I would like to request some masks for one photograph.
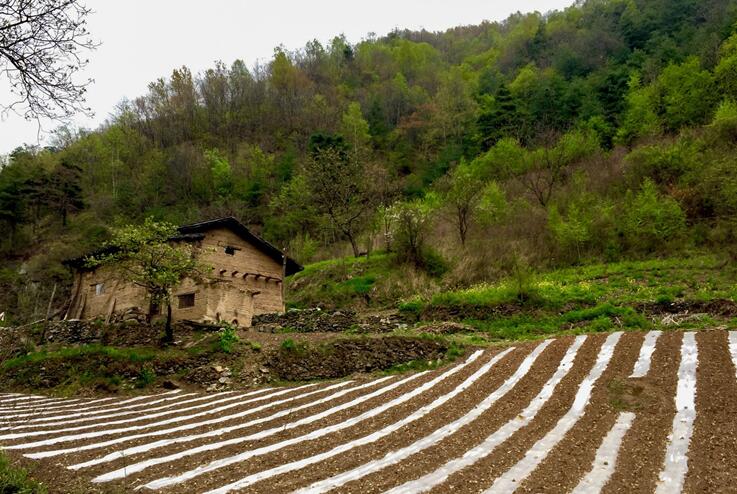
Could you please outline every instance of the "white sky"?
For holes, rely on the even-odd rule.
[[[424,29],[437,31],[459,25],[476,24],[484,20],[502,20],[513,12],[550,11],[571,5],[573,0],[373,0],[359,2],[343,0],[284,0],[277,2],[238,0],[85,0],[95,12],[89,20],[89,30],[103,44],[89,55],[90,63],[80,80],[90,77],[96,80],[88,91],[87,102],[96,114],[93,119],[76,118],[73,125],[93,128],[106,119],[119,101],[125,97],[132,99],[145,93],[147,84],[157,78],[170,75],[173,68],[186,65],[195,73],[212,66],[216,59],[229,64],[238,57],[250,66],[257,60],[268,61],[275,46],[282,44],[289,50],[303,47],[308,40],[317,39],[324,43],[343,32],[351,43],[359,41],[371,32],[382,36],[395,28]],[[42,133],[38,141],[38,124],[11,114],[0,120],[0,155],[24,143],[43,144],[48,136]],[[0,98],[8,102],[7,79],[0,74]],[[51,130],[58,124],[43,122],[43,130]]]

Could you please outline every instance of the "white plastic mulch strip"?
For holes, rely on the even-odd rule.
[[[259,396],[259,397],[210,409],[190,415],[183,415],[156,422],[140,425],[114,429],[100,429],[94,432],[83,433],[56,437],[34,442],[4,446],[5,449],[27,449],[41,447],[66,442],[90,439],[104,436],[148,429],[179,422],[187,421],[202,416],[221,412],[225,410],[266,399],[270,399],[276,396],[294,391],[294,389],[287,389],[287,390],[271,393],[267,396]],[[206,404],[179,410],[179,412],[187,410],[202,408],[226,401],[232,401],[249,395],[256,392],[246,394],[220,400]]]
[[[5,427],[0,427],[0,430],[34,429],[61,426],[66,426],[58,432],[66,432],[93,428],[101,425],[96,423],[74,427],[65,427],[76,424],[132,415],[139,415],[137,418],[131,418],[114,422],[110,421],[105,422],[105,425],[133,422],[174,413],[178,410],[171,411],[170,409],[180,407],[184,405],[213,399],[214,395],[199,395],[195,393],[188,393],[177,397],[159,400],[142,405],[136,407],[142,407],[162,402],[167,402],[187,397],[197,396],[191,399],[178,401],[155,407],[107,413],[108,410],[100,410],[93,412],[79,412],[80,418],[57,420],[52,417],[28,420],[18,420]],[[21,437],[29,437],[53,433],[53,430],[32,432],[23,432]],[[156,414],[150,413],[162,410],[170,410],[166,412]],[[67,417],[75,417],[74,414]],[[0,439],[6,439],[3,435]]]
[[[406,447],[388,453],[384,457],[367,463],[353,469],[315,483],[303,489],[294,492],[301,494],[316,494],[326,492],[398,463],[406,458],[424,450],[436,444],[477,419],[510,391],[526,376],[541,353],[548,347],[552,340],[546,340],[535,348],[524,360],[512,376],[466,414]]]
[[[352,441],[345,443],[330,450],[304,459],[284,464],[277,467],[253,474],[227,485],[211,491],[221,493],[228,492],[242,488],[272,477],[303,468],[349,451],[357,447],[367,445],[379,440],[427,415],[467,389],[474,383],[488,372],[504,357],[514,349],[510,348],[495,356],[450,392],[437,398],[430,403],[420,408],[408,416],[375,432]],[[245,458],[249,457],[255,452],[246,452],[240,455],[222,460],[215,461],[207,465],[181,475],[152,482],[146,485],[150,488],[158,488],[174,483],[178,483],[211,470],[238,462]],[[261,448],[267,452],[269,448]]]
[[[125,477],[131,473],[139,472],[152,466],[170,462],[184,457],[193,455],[201,452],[215,450],[232,445],[252,441],[260,440],[280,432],[318,421],[326,417],[347,409],[386,393],[426,374],[426,372],[415,374],[377,390],[373,392],[319,413],[282,426],[268,429],[252,434],[223,441],[208,444],[162,457],[149,459],[100,476],[92,480],[98,483]],[[300,442],[307,439],[296,438],[288,441]]]
[[[177,399],[182,397],[180,389],[170,392],[154,395],[140,396],[114,403],[113,405],[119,408],[106,408],[105,412],[119,409],[146,406],[149,402],[137,405],[131,405],[128,407],[120,407],[120,405],[125,405],[150,399],[157,399],[166,396],[179,395],[170,399]],[[36,409],[31,413],[26,413],[2,416],[3,419],[13,419],[38,416],[39,415],[43,416],[53,414],[62,413],[55,408],[57,407],[51,407],[47,409]],[[75,414],[73,416],[77,416],[80,414]],[[24,411],[22,410],[13,410],[16,411]],[[101,412],[92,412],[95,413],[103,413]]]
[[[649,331],[646,335],[640,351],[638,359],[635,363],[632,374],[628,377],[633,378],[638,378],[645,377],[650,370],[652,357],[656,347],[657,339],[661,336],[662,332],[660,331]]]
[[[163,436],[182,431],[194,429],[243,417],[291,401],[303,399],[312,395],[329,391],[335,388],[347,385],[352,381],[348,381],[309,392],[296,395],[286,399],[271,401],[259,406],[236,413],[202,421],[185,424],[171,428],[120,437],[105,441],[68,448],[25,454],[27,458],[39,459],[97,449],[145,438]],[[70,469],[82,468],[111,460],[106,459],[119,452],[115,452],[101,459],[92,460],[86,464],[73,465]],[[127,456],[129,451],[147,446],[155,447],[153,442],[139,447],[119,451]],[[211,412],[202,412],[189,417],[197,417],[211,414]],[[292,388],[292,390],[300,390],[314,386],[309,385],[298,388]]]
[[[385,494],[413,494],[428,491],[444,482],[453,474],[475,463],[484,457],[489,455],[494,449],[532,421],[540,410],[551,398],[556,387],[572,368],[578,351],[587,338],[584,334],[576,337],[564,356],[554,374],[543,386],[539,393],[521,413],[485,439],[482,443],[466,452],[463,456],[450,461],[434,471],[414,480],[405,483],[390,490]]]
[[[151,411],[166,410],[158,413],[148,413],[150,410],[142,410],[134,412],[119,413],[85,419],[85,421],[100,420],[134,413],[138,416],[112,421],[107,421],[103,424],[95,423],[58,429],[35,431],[23,431],[0,435],[0,440],[12,440],[16,439],[66,433],[97,428],[145,421],[164,416],[175,415],[188,411],[202,409],[216,404],[230,402],[242,399],[247,395],[232,395],[232,392],[228,392],[229,397],[179,409],[183,405],[200,402],[204,399],[213,399],[218,395],[202,395],[198,398],[187,400],[161,407],[150,408]],[[15,425],[4,429],[11,429],[15,430],[29,428],[38,428],[77,423],[79,421],[71,421],[67,422],[58,422],[46,424],[24,425]]]
[[[729,336],[728,334],[729,341],[728,345],[733,364],[734,364],[736,377],[737,375],[737,331],[729,331]]]
[[[111,397],[92,400],[64,400],[63,402],[55,403],[51,406],[47,407],[29,407],[28,410],[34,412],[24,415],[27,416],[33,416],[48,413],[55,413],[62,409],[73,408],[79,411],[81,411],[113,405],[113,403],[108,403],[116,399],[112,397]],[[0,413],[23,411],[16,408],[10,409],[0,409]],[[109,402],[107,403],[101,404],[104,402]]]
[[[96,410],[105,411],[109,410],[113,407],[118,407],[122,405],[148,399],[152,399],[177,393],[181,393],[179,389],[174,392],[169,392],[156,395],[139,396],[131,399],[121,400],[111,397],[86,401],[79,403],[72,403],[77,400],[64,401],[49,407],[33,407],[26,410],[13,409],[7,411],[18,412],[27,412],[27,413],[5,416],[2,418],[11,418],[32,417],[63,413],[63,409],[73,408],[77,411],[84,412],[82,411]]]
[[[601,348],[596,362],[588,375],[581,383],[574,399],[574,403],[566,414],[557,422],[556,426],[537,442],[533,446],[519,462],[497,479],[484,494],[508,494],[514,492],[517,488],[537,467],[563,438],[567,432],[571,430],[582,416],[589,402],[594,386],[608,366],[622,332],[617,332],[608,336]]]
[[[673,421],[672,431],[668,438],[668,442],[663,469],[660,474],[655,494],[675,494],[681,492],[686,474],[688,470],[688,450],[696,414],[695,406],[696,390],[696,373],[698,365],[698,350],[694,332],[684,333],[681,349],[681,360],[678,372],[677,390],[675,399],[676,407],[676,414]]]
[[[0,406],[0,413],[14,412],[28,410],[35,410],[57,408],[61,408],[63,404],[67,404],[74,403],[78,404],[83,400],[79,399],[51,399],[47,400],[36,400],[20,405],[9,404],[6,406]]]
[[[43,404],[48,404],[63,401],[63,398],[50,398],[42,396],[30,395],[7,399],[3,401],[0,406],[14,408],[18,406],[37,406]]]
[[[4,399],[0,401],[0,404],[11,402],[16,402],[21,400],[28,401],[51,400],[59,400],[62,398],[50,398],[46,396],[40,395],[24,395],[20,394],[18,395],[14,395],[10,397]]]
[[[353,426],[380,414],[412,399],[431,389],[444,380],[459,372],[476,360],[482,355],[483,351],[477,351],[462,364],[452,367],[414,389],[396,398],[340,423],[325,427],[306,434],[253,450],[249,450],[234,456],[215,461],[179,475],[156,480],[146,485],[149,489],[157,489],[164,486],[177,484],[211,471],[241,461],[245,459],[262,455],[302,442],[319,438]],[[176,455],[171,455],[165,459],[169,461],[174,460]],[[188,454],[193,450],[182,453]]]
[[[226,433],[256,425],[289,415],[305,408],[313,407],[322,403],[336,399],[346,394],[379,384],[391,378],[387,377],[336,392],[315,401],[311,401],[300,406],[283,410],[267,416],[237,425],[214,430],[195,435],[165,439],[113,452],[103,457],[90,460],[86,462],[69,466],[68,469],[75,470],[113,461],[174,444],[191,441],[203,438],[218,436]],[[300,400],[319,393],[324,393],[346,386],[353,381],[339,383],[304,394],[273,402],[236,414],[224,416],[218,418],[145,434],[132,437],[138,438],[164,435],[232,420],[254,414],[266,409],[296,400]],[[132,440],[129,436],[126,441]]]
[[[611,477],[615,469],[619,452],[624,436],[630,428],[635,418],[635,414],[631,412],[623,412],[619,416],[616,422],[603,441],[596,453],[592,468],[576,487],[571,494],[595,494],[601,492],[603,488]]]
[[[25,420],[23,424],[38,424],[42,427],[54,425],[61,425],[81,422],[87,420],[93,420],[117,417],[129,414],[133,414],[159,410],[179,405],[203,400],[211,396],[194,393],[187,393],[169,397],[163,398],[148,402],[116,408],[75,413],[69,413],[66,410],[67,415],[58,415],[47,417],[43,417]],[[148,408],[153,405],[168,402],[174,402],[167,405],[161,406],[157,408]],[[185,400],[181,399],[196,396],[196,398]]]

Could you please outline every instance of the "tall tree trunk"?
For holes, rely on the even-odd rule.
[[[352,247],[353,253],[355,258],[358,258],[360,255],[360,250],[358,244],[356,240],[352,234],[347,234],[348,237]]]
[[[170,301],[167,305],[167,316],[165,330],[165,342],[170,344],[174,342],[173,330],[172,323],[172,309]]]

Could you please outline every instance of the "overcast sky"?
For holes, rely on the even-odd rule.
[[[274,47],[282,44],[289,49],[299,48],[312,38],[325,42],[342,33],[352,42],[358,42],[369,33],[383,35],[395,28],[425,29],[436,31],[459,25],[476,24],[484,20],[502,20],[513,12],[546,11],[568,7],[574,0],[372,0],[359,2],[342,0],[284,0],[280,1],[192,0],[87,0],[86,4],[95,11],[89,20],[90,32],[103,44],[89,56],[91,60],[84,76],[96,79],[86,98],[95,115],[94,119],[76,118],[73,125],[93,128],[106,119],[116,104],[125,97],[132,99],[145,93],[147,84],[159,77],[168,76],[174,68],[185,64],[195,73],[212,66],[216,59],[229,64],[238,57],[250,66],[257,60],[267,61],[272,56]],[[24,121],[21,117],[9,115],[0,121],[0,155],[24,143],[39,144],[37,123]],[[8,102],[7,80],[0,74],[0,98]],[[50,131],[56,124],[44,122],[43,127]],[[41,145],[46,137],[42,132]]]

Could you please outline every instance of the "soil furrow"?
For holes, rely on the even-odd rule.
[[[610,480],[601,492],[626,494],[643,493],[653,494],[665,453],[667,437],[670,431],[675,410],[674,398],[675,394],[682,334],[677,332],[666,332],[659,338],[652,360],[651,368],[646,377],[628,380],[621,398],[636,415],[635,421],[624,439],[620,449],[618,464]]]
[[[554,394],[538,413],[532,422],[515,433],[491,452],[472,464],[449,476],[445,482],[433,488],[429,492],[445,493],[447,492],[476,493],[492,484],[494,479],[517,463],[532,445],[546,434],[571,405],[579,385],[592,368],[605,336],[597,335],[588,337],[578,352],[572,368],[556,388]],[[480,442],[481,437],[475,441]]]
[[[607,434],[612,428],[625,405],[619,401],[617,392],[630,374],[636,362],[643,341],[641,334],[625,334],[621,339],[607,368],[595,383],[588,402],[583,412],[574,425],[537,466],[527,479],[514,491],[520,493],[539,493],[546,492],[553,493],[568,492],[575,487],[591,468],[598,448]]]
[[[296,458],[271,468],[255,472],[232,483],[218,486],[213,492],[227,492],[249,486],[247,491],[258,491],[262,488],[253,485],[267,478],[270,489],[279,487],[276,478],[286,479],[291,477],[291,472],[296,471],[305,472],[307,466],[318,464],[326,460],[352,455],[356,448],[363,445],[372,445],[408,427],[414,432],[416,427],[421,428],[423,423],[435,414],[435,410],[452,410],[452,403],[461,396],[469,396],[468,390],[491,375],[504,379],[517,367],[522,356],[526,357],[529,349],[520,350],[514,353],[509,349],[490,359],[480,368],[452,390],[442,394],[426,405],[405,416],[397,417],[379,424],[379,427],[368,433],[362,433],[347,442],[342,438],[326,450],[306,456],[299,454]],[[503,364],[499,367],[500,362],[507,362],[506,366]],[[499,380],[495,386],[503,382]]]
[[[455,447],[467,448],[472,439],[481,435],[479,428],[490,426],[516,416],[528,399],[542,387],[542,382],[552,374],[571,340],[566,338],[551,343],[534,362],[532,366],[511,388],[493,387],[490,377],[472,388],[463,398],[478,404],[462,408],[459,412],[468,411],[457,420],[472,420],[468,424],[442,422],[451,418],[440,411],[431,415],[432,427],[422,427],[431,431],[425,435],[424,430],[414,428],[402,434],[396,434],[374,444],[353,450],[349,458],[340,458],[319,464],[311,476],[305,471],[300,471],[298,475],[300,481],[329,476],[334,472],[343,472],[340,476],[325,479],[325,485],[336,486],[336,480],[343,476],[351,480],[342,480],[343,485],[334,492],[358,492],[365,493],[380,492],[396,484],[400,479],[413,478],[423,467],[436,466],[454,453]],[[483,410],[478,414],[484,399],[490,401],[490,408]],[[295,480],[284,488],[298,485]],[[313,485],[305,489],[314,491],[317,486]],[[497,399],[492,395],[505,394]],[[507,379],[502,386],[507,386]],[[519,367],[515,376],[521,371]]]
[[[104,447],[109,444],[113,447],[118,444],[126,443],[128,438],[165,431],[177,427],[181,427],[226,415],[248,412],[254,410],[267,410],[271,405],[289,397],[295,397],[295,401],[311,391],[320,390],[329,387],[332,383],[326,383],[313,387],[288,388],[278,395],[274,393],[267,396],[260,395],[246,398],[242,401],[227,402],[212,406],[188,411],[179,410],[176,415],[168,415],[164,417],[154,418],[128,425],[124,424],[107,427],[108,422],[101,422],[98,432],[90,433],[85,430],[78,433],[59,437],[68,437],[64,441],[52,444],[32,446],[33,443],[22,449],[23,453],[35,458],[43,458],[75,453],[81,450],[89,450],[93,456],[99,455]],[[18,444],[28,444],[28,441],[18,440]]]
[[[734,416],[737,411],[737,381],[730,355],[726,331],[704,331],[697,335],[699,350],[699,361],[696,400],[696,417],[689,455],[689,468],[684,487],[686,493],[696,493],[737,491],[734,480],[737,469],[737,421]]]
[[[386,387],[379,386],[391,378],[382,378],[374,381],[370,381],[350,387],[346,387],[344,382],[293,398],[289,398],[241,412],[173,428],[161,430],[154,433],[143,433],[149,438],[164,437],[164,439],[149,441],[137,446],[129,446],[100,457],[98,452],[96,458],[69,466],[70,469],[80,469],[111,462],[123,458],[130,458],[139,453],[148,453],[158,448],[181,442],[189,442],[205,436],[216,437],[237,430],[243,430],[267,423],[285,416],[293,416],[300,411],[310,409],[315,410],[319,405],[339,402],[341,397],[361,393],[365,388]],[[259,409],[268,410],[268,413],[261,414]],[[288,402],[288,407],[276,408]],[[221,426],[228,423],[232,425]],[[203,432],[206,428],[211,429]]]
[[[430,374],[422,384],[415,384],[402,393],[393,393],[357,410],[352,409],[330,417],[330,424],[318,424],[317,428],[290,430],[288,434],[272,437],[265,444],[261,442],[234,445],[219,451],[208,453],[205,462],[201,456],[191,459],[185,470],[179,465],[167,465],[172,473],[176,474],[207,465],[214,461],[231,463],[209,472],[206,476],[200,476],[186,485],[188,489],[200,490],[202,485],[211,481],[221,485],[234,477],[246,472],[266,470],[292,460],[301,459],[377,430],[387,421],[395,422],[397,417],[404,417],[433,402],[437,397],[451,392],[478,369],[492,360],[501,359],[501,353],[492,358],[490,352],[482,356],[478,351],[473,362],[469,359],[462,364]],[[243,454],[250,457],[246,464],[239,460]],[[158,473],[150,479],[159,479],[163,476]]]
[[[513,398],[518,395],[526,406],[519,414],[510,415],[516,409],[514,408],[508,413],[509,419],[499,427],[493,420],[496,414],[474,422],[472,426],[450,437],[445,448],[440,454],[452,451],[452,459],[438,465],[431,455],[433,451],[428,451],[422,463],[423,455],[419,455],[412,461],[404,462],[399,468],[403,467],[412,478],[386,492],[393,494],[414,494],[428,491],[444,482],[450,476],[472,465],[489,454],[501,444],[518,431],[533,421],[537,414],[554,394],[557,387],[571,370],[579,350],[588,337],[579,335],[570,344],[561,359],[554,359],[552,363],[559,362],[552,375],[541,387],[538,393],[527,402],[522,389],[514,393]],[[412,466],[422,464],[424,475],[407,471],[412,470]],[[468,449],[468,445],[476,443],[472,448]],[[478,437],[485,437],[480,443]],[[534,383],[534,379],[528,382]]]
[[[656,494],[681,493],[688,468],[688,456],[693,427],[696,415],[695,403],[696,397],[696,376],[698,365],[698,347],[694,332],[685,332],[683,336],[677,386],[675,399],[676,407],[676,414],[673,420],[672,430],[669,435],[663,467],[659,475],[659,481],[656,488]]]
[[[17,438],[9,435],[1,439],[5,442],[11,441],[12,445],[5,447],[9,449],[21,449],[26,450],[51,447],[55,448],[64,447],[70,443],[87,440],[98,440],[112,436],[131,433],[172,424],[180,424],[198,417],[209,416],[220,411],[237,409],[256,406],[266,403],[276,397],[295,392],[292,388],[275,393],[271,393],[268,397],[231,394],[223,397],[214,393],[213,400],[207,403],[192,403],[184,405],[178,409],[171,409],[161,412],[138,416],[131,419],[110,420],[106,419],[95,422],[99,426],[92,430],[87,424],[81,428],[71,426],[68,430],[60,429],[43,432],[47,436],[52,436],[45,439],[39,439],[34,432],[28,433],[22,431],[16,434]]]

